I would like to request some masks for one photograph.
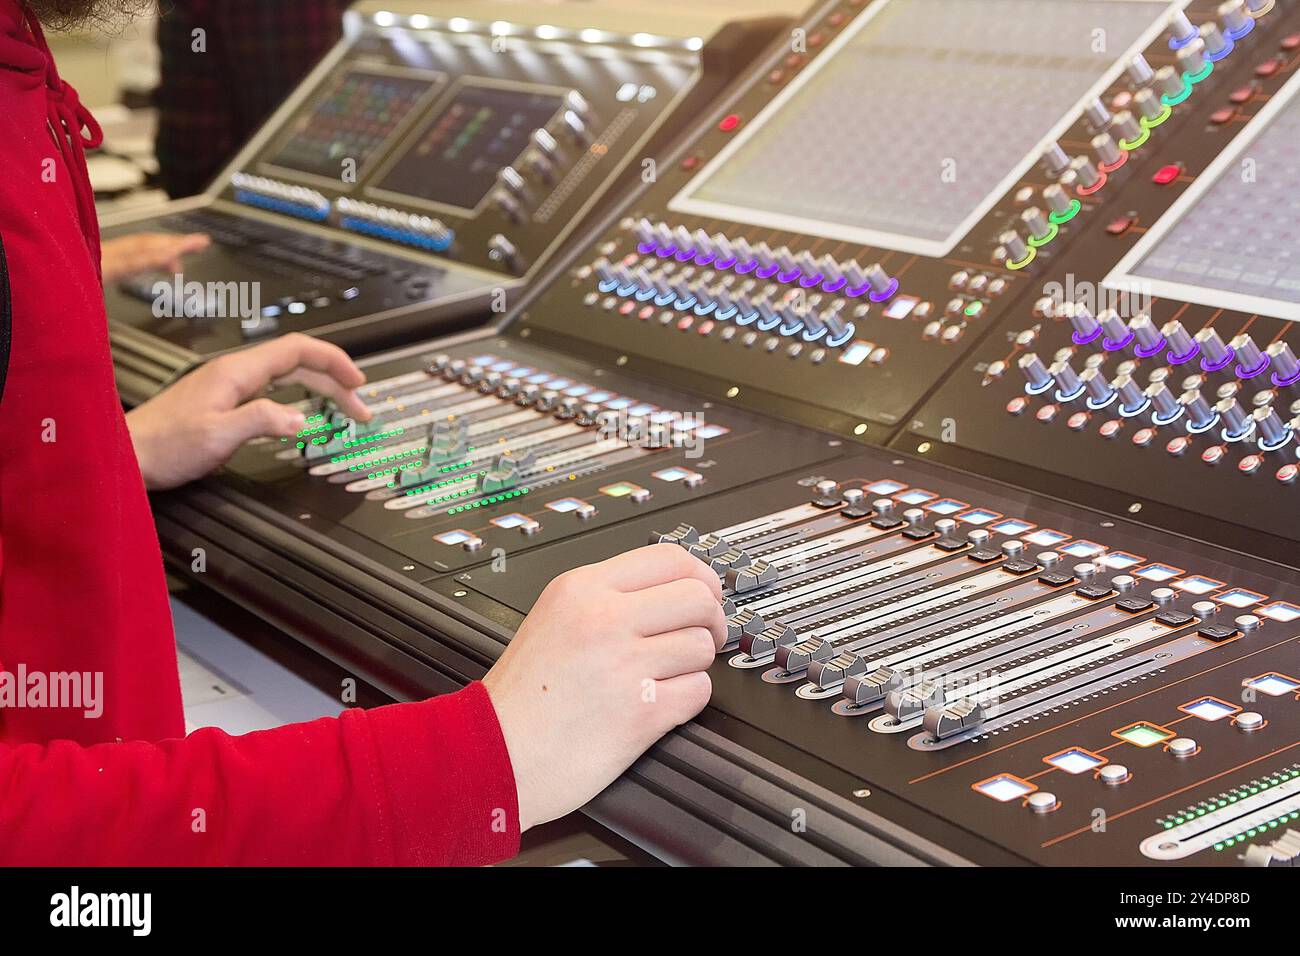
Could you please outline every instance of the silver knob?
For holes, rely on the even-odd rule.
[[[1226,397],[1213,407],[1224,423],[1224,430],[1226,437],[1234,439],[1242,437],[1249,431],[1252,421],[1235,397]]]
[[[1070,158],[1058,142],[1052,142],[1043,153],[1042,160],[1045,170],[1050,178],[1058,178],[1068,169]]]
[[[945,518],[935,521],[935,530],[944,536],[950,536],[957,527],[957,522],[949,518]]]
[[[1103,132],[1094,136],[1091,141],[1091,146],[1099,162],[1104,166],[1112,166],[1121,160],[1123,154],[1113,137],[1108,133]]]
[[[1229,344],[1231,349],[1235,354],[1240,368],[1246,371],[1253,371],[1258,369],[1264,364],[1265,358],[1258,345],[1248,333],[1241,333],[1233,338]]]
[[[1138,138],[1141,134],[1142,130],[1136,117],[1128,109],[1114,115],[1111,127],[1111,133],[1119,143],[1130,142]]]
[[[1073,209],[1073,200],[1059,184],[1054,183],[1045,187],[1042,193],[1043,199],[1050,212],[1062,215]],[[1068,170],[1068,159],[1066,167]]]
[[[1077,397],[1083,391],[1083,384],[1067,359],[1055,363],[1048,369],[1058,387],[1058,397],[1065,401]]]
[[[1128,323],[1129,331],[1133,333],[1136,346],[1142,353],[1149,353],[1163,343],[1163,337],[1148,314],[1140,312]]]
[[[919,508],[910,508],[903,513],[903,517],[910,526],[917,527],[923,524],[925,517],[925,512]]]
[[[1208,327],[1199,331],[1195,336],[1195,341],[1200,347],[1202,354],[1211,367],[1216,368],[1221,367],[1231,358],[1231,354],[1216,329]]]
[[[1213,617],[1218,614],[1219,607],[1217,603],[1212,601],[1198,601],[1193,604],[1191,608],[1193,614],[1202,619],[1208,619]]]
[[[1084,116],[1091,127],[1097,130],[1105,129],[1111,119],[1111,114],[1108,108],[1100,98],[1095,98],[1084,108]]]
[[[1134,96],[1133,103],[1140,116],[1149,121],[1154,121],[1164,112],[1165,106],[1160,101],[1156,92],[1149,88],[1139,90]]]
[[[1171,320],[1164,325],[1161,330],[1169,346],[1169,351],[1172,356],[1179,357],[1186,356],[1194,350],[1194,342],[1182,323],[1177,320]]]
[[[1235,626],[1244,633],[1248,633],[1256,629],[1261,626],[1262,621],[1258,616],[1251,614],[1247,614],[1236,617],[1234,621]]]
[[[1091,405],[1096,408],[1100,408],[1109,403],[1115,394],[1101,368],[1095,367],[1088,367],[1079,377],[1085,388]]]
[[[1117,592],[1124,593],[1133,590],[1136,584],[1135,578],[1130,575],[1117,575],[1111,578],[1111,585]]]
[[[1182,10],[1177,10],[1171,16],[1168,29],[1169,37],[1176,43],[1185,43],[1190,42],[1191,38],[1197,35],[1197,30]]]
[[[1078,334],[1080,339],[1091,340],[1099,333],[1101,326],[1097,319],[1085,305],[1078,303],[1068,310],[1068,320]]]
[[[1164,381],[1149,385],[1144,394],[1151,403],[1154,416],[1159,424],[1167,424],[1179,416],[1183,407]]]
[[[1199,390],[1191,389],[1180,395],[1180,402],[1187,413],[1190,426],[1197,432],[1208,428],[1217,420],[1217,414]]]
[[[1075,182],[1084,189],[1092,189],[1100,180],[1100,175],[1095,165],[1089,157],[1080,155],[1073,159],[1069,168],[1069,174],[1072,174]]]
[[[1130,83],[1135,89],[1147,86],[1152,80],[1154,76],[1154,72],[1143,54],[1139,53],[1131,60],[1126,69],[1126,73]]]
[[[1046,388],[1053,380],[1052,376],[1039,357],[1034,353],[1027,353],[1018,360],[1018,366],[1033,390],[1040,391]]]
[[[1089,581],[1096,575],[1097,569],[1095,565],[1089,562],[1074,564],[1073,571],[1074,575],[1082,581]]]
[[[1041,239],[1046,237],[1051,230],[1051,226],[1042,210],[1037,207],[1029,207],[1023,211],[1020,218],[1026,232],[1032,239]]]
[[[1008,261],[1018,262],[1028,255],[1029,249],[1023,238],[1016,232],[1008,230],[999,236],[999,242],[1005,251]]]
[[[1146,406],[1147,400],[1143,390],[1129,374],[1121,373],[1111,383],[1112,387],[1118,394],[1122,409],[1131,414],[1135,414],[1139,412]]]
[[[1060,559],[1059,553],[1054,551],[1042,551],[1036,555],[1036,562],[1043,568],[1050,568],[1059,563]]]
[[[1112,309],[1106,309],[1099,314],[1098,319],[1108,339],[1112,342],[1116,343],[1124,341],[1128,336],[1128,326],[1116,310]]]
[[[1300,363],[1289,344],[1283,341],[1278,341],[1271,344],[1265,351],[1270,360],[1276,379],[1282,382],[1288,382],[1300,375]]]
[[[1210,59],[1217,59],[1228,50],[1228,42],[1217,22],[1210,20],[1200,26],[1199,34],[1204,47],[1204,52]]]
[[[1002,552],[1009,558],[1015,558],[1020,556],[1024,550],[1024,543],[1018,540],[1012,539],[1002,542],[1000,547]]]
[[[979,547],[987,543],[991,536],[987,530],[983,529],[974,529],[967,534],[967,540],[974,546]]]
[[[1230,35],[1239,36],[1248,28],[1250,20],[1244,9],[1243,0],[1228,0],[1218,7],[1216,13],[1224,28]]]
[[[1161,96],[1174,97],[1179,95],[1184,89],[1184,82],[1180,73],[1173,66],[1164,66],[1157,70],[1154,83],[1153,90]]]
[[[1178,67],[1183,73],[1195,76],[1201,74],[1204,70],[1207,62],[1205,58],[1205,43],[1198,38],[1177,51],[1176,56]]]
[[[1273,406],[1265,406],[1255,410],[1251,416],[1258,431],[1261,444],[1273,449],[1285,444],[1289,439],[1291,434],[1289,429]]]
[[[892,499],[884,498],[879,498],[872,502],[876,515],[882,518],[889,518],[893,517],[895,509],[895,503]]]
[[[1160,605],[1168,605],[1172,603],[1176,600],[1177,594],[1173,589],[1165,587],[1152,589],[1150,596],[1153,601]]]

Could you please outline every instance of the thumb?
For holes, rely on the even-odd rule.
[[[228,442],[232,450],[247,441],[261,437],[292,437],[305,426],[304,415],[296,409],[276,402],[268,398],[262,398],[241,405],[223,415],[222,428],[223,438]]]

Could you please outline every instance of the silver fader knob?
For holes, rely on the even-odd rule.
[[[1119,143],[1131,142],[1141,135],[1142,129],[1136,117],[1128,109],[1115,114],[1111,127],[1111,133]]]
[[[1106,128],[1111,119],[1110,110],[1100,98],[1095,98],[1084,108],[1084,117],[1093,129],[1102,130]]]
[[[1073,207],[1073,200],[1059,184],[1054,183],[1045,187],[1042,193],[1042,197],[1050,212],[1061,215],[1068,213]]]
[[[1273,372],[1275,381],[1282,383],[1293,383],[1300,375],[1300,363],[1290,345],[1284,341],[1277,341],[1268,346],[1265,353],[1269,358]]]
[[[1096,367],[1086,368],[1079,376],[1087,392],[1089,403],[1093,408],[1101,408],[1108,404],[1113,398],[1115,393],[1102,370]]]
[[[1071,163],[1067,175],[1071,175],[1078,186],[1084,189],[1091,189],[1100,182],[1100,174],[1094,163],[1089,157],[1080,155],[1074,158]]]
[[[1008,260],[1012,262],[1018,262],[1026,257],[1030,251],[1024,239],[1016,232],[1009,230],[999,235],[999,242],[1006,254]]]
[[[1257,430],[1261,446],[1270,450],[1278,448],[1288,443],[1291,437],[1291,431],[1273,406],[1265,406],[1255,410],[1252,415],[1252,419]]]
[[[1165,110],[1164,104],[1160,102],[1158,94],[1150,88],[1140,90],[1134,95],[1133,102],[1134,107],[1141,118],[1150,121],[1155,121]]]
[[[1252,421],[1235,397],[1227,397],[1216,404],[1214,408],[1224,423],[1224,436],[1230,439],[1237,439],[1245,436],[1251,428]]]
[[[1142,389],[1134,379],[1128,373],[1121,373],[1112,382],[1112,388],[1118,393],[1121,410],[1133,416],[1141,411],[1147,406],[1147,399]]]
[[[1232,354],[1224,343],[1217,330],[1210,326],[1199,331],[1195,337],[1195,341],[1199,346],[1205,361],[1211,369],[1218,369],[1223,367],[1231,360]]]
[[[1169,346],[1169,352],[1172,357],[1185,357],[1194,352],[1195,344],[1182,323],[1177,320],[1171,320],[1162,327],[1161,333],[1165,338]]]
[[[1042,162],[1046,173],[1053,179],[1058,178],[1068,169],[1070,158],[1058,142],[1052,142],[1043,153]]]
[[[1229,44],[1217,22],[1210,20],[1201,25],[1199,32],[1205,56],[1212,60],[1217,60],[1227,53],[1229,49]]]
[[[1229,346],[1235,355],[1240,369],[1245,373],[1250,373],[1262,368],[1266,361],[1265,356],[1251,336],[1247,333],[1241,333],[1232,339]]]
[[[1057,384],[1059,400],[1066,401],[1076,398],[1083,392],[1084,386],[1078,375],[1067,360],[1062,360],[1053,364],[1048,370]]]
[[[1180,395],[1180,402],[1183,406],[1188,417],[1189,428],[1197,432],[1204,431],[1213,425],[1217,420],[1217,414],[1199,390],[1191,389]]]
[[[1176,56],[1178,67],[1183,73],[1198,76],[1204,71],[1207,64],[1205,57],[1205,45],[1202,40],[1197,39],[1177,51]]]
[[[1183,92],[1184,84],[1180,73],[1173,66],[1165,66],[1157,70],[1153,87],[1154,91],[1161,96],[1174,97]]]
[[[1103,132],[1094,136],[1091,140],[1091,147],[1100,164],[1107,167],[1113,166],[1122,159],[1123,154],[1115,140],[1109,133]]]
[[[1252,25],[1250,19],[1245,11],[1243,0],[1228,0],[1218,7],[1216,13],[1218,19],[1222,22],[1223,28],[1230,36],[1239,37]]]
[[[1126,68],[1126,74],[1131,85],[1136,89],[1147,86],[1154,77],[1154,72],[1143,54],[1139,53],[1131,60]]]
[[[1032,390],[1036,392],[1044,390],[1052,383],[1053,379],[1051,374],[1042,361],[1035,353],[1027,353],[1019,359],[1017,364]]]

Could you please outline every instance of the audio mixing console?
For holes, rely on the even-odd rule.
[[[345,37],[201,197],[106,222],[109,237],[142,230],[208,233],[215,240],[208,251],[186,258],[183,277],[145,274],[108,290],[107,299],[120,388],[129,403],[141,400],[196,361],[281,332],[308,331],[356,349],[389,345],[458,320],[506,311],[512,292],[538,269],[602,196],[633,181],[642,160],[661,145],[762,47],[780,20],[762,18],[728,25],[709,13],[659,17],[636,34],[582,12],[482,2],[466,12],[475,16],[433,17],[430,3],[358,4],[345,17]]]
[[[1294,488],[1278,471],[1296,459],[1287,334],[1294,304],[1282,177],[1300,169],[1285,126],[1300,20],[1298,2],[1173,3],[1138,0],[842,0],[817,5],[720,109],[660,164],[661,174],[541,279],[503,326],[364,358],[373,421],[361,427],[329,405],[287,392],[311,417],[297,439],[248,445],[220,478],[158,501],[165,551],[181,571],[205,548],[204,579],[399,697],[444,690],[484,672],[555,574],[657,541],[678,544],[712,566],[724,584],[730,641],[712,670],[714,700],[699,718],[660,743],[587,811],[667,860],[697,862],[1294,866],[1300,841],[1300,585]],[[1153,284],[1154,303],[1138,316],[1083,302],[1089,280],[1136,295],[1132,278]],[[1229,175],[1253,158],[1264,195],[1241,193]],[[1226,460],[1216,469],[1195,461],[1211,443]],[[1254,210],[1238,224],[1224,210],[1248,202]],[[1180,436],[1187,455],[1159,451]],[[1226,251],[1201,257],[1200,240]]]

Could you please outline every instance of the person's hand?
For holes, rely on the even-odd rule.
[[[261,436],[292,437],[304,427],[304,416],[296,409],[259,396],[272,386],[297,384],[333,400],[340,410],[362,423],[373,416],[354,391],[365,382],[365,376],[340,347],[297,333],[291,333],[272,341],[212,359],[128,414],[127,421],[146,485],[151,491],[172,488],[202,476],[224,463],[244,442]]]
[[[675,544],[657,544],[560,575],[550,583],[484,683],[494,704],[513,766],[518,795],[521,830],[559,817],[583,805],[608,785],[665,732],[693,718],[707,704],[712,690],[707,670],[727,637],[721,587],[716,572]]]
[[[136,275],[159,271],[174,275],[182,272],[182,256],[205,249],[210,243],[209,237],[201,233],[180,235],[169,233],[137,233],[105,240],[101,247],[101,267],[103,283],[108,286]]]

